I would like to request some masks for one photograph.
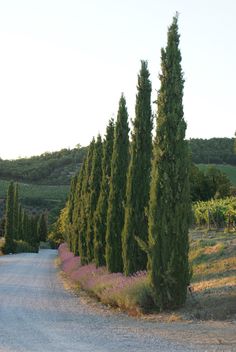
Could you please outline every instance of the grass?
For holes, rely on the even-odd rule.
[[[229,165],[225,165],[211,164],[210,165],[206,164],[197,164],[200,170],[205,171],[209,166],[213,166],[218,169],[222,172],[226,174],[231,182],[233,186],[236,186],[236,166]]]
[[[69,186],[65,185],[57,185],[53,186],[49,185],[39,185],[22,183],[18,183],[19,185],[19,197],[22,198],[35,199],[35,198],[39,199],[48,200],[65,200],[69,191]],[[0,181],[0,198],[5,198],[7,193],[7,190],[9,185],[9,181],[1,180]]]
[[[190,289],[185,306],[166,315],[162,313],[158,315],[162,320],[169,321],[173,321],[185,319],[196,319],[207,320],[211,319],[220,320],[235,319],[236,313],[236,233],[211,232],[201,231],[192,231],[190,234],[190,246],[189,259],[193,274]],[[81,267],[79,257],[75,257],[68,250],[67,246],[64,244],[59,247],[59,254],[61,259],[63,271],[69,276],[72,281],[77,283],[83,289],[100,300],[104,304],[114,307],[118,307],[132,315],[138,315],[149,312],[148,319],[156,318],[159,319],[155,311],[146,272],[142,272],[128,278],[121,274],[109,274],[105,268],[96,268],[94,264]]]
[[[190,252],[189,257],[193,272],[191,286],[193,294],[188,297],[185,307],[181,311],[190,318],[205,319],[215,319],[220,320],[231,319],[235,319],[236,313],[236,233],[213,232],[199,231],[192,231],[190,234]]]

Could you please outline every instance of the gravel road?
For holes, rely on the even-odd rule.
[[[175,323],[167,324],[140,320],[129,317],[123,314],[108,312],[90,308],[72,293],[64,289],[54,262],[57,252],[53,250],[41,250],[39,254],[20,254],[0,257],[0,352],[11,352],[71,352],[75,351],[86,352],[122,352],[127,351],[131,352],[186,351],[236,351],[235,339],[236,327],[235,323]]]

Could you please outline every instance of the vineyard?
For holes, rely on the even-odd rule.
[[[229,231],[235,231],[236,227],[236,197],[228,197],[230,198],[222,199],[212,200],[204,202],[196,202],[193,206],[194,225],[198,227],[205,227],[209,229],[221,229],[223,228]]]

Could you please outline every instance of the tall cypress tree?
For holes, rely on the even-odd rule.
[[[18,219],[19,205],[18,188],[18,184],[15,184],[14,187],[14,196],[13,213],[13,235],[14,239],[18,239]]]
[[[30,219],[30,230],[31,234],[29,243],[35,252],[38,252],[39,248],[39,244],[38,231],[38,224],[39,218],[36,216],[31,216]]]
[[[13,238],[14,240],[14,183],[10,182],[8,189],[7,195],[6,206],[6,214],[5,219],[6,217],[5,226],[5,238],[4,253],[6,254],[10,253],[14,253],[15,249],[14,243]]]
[[[128,174],[126,195],[125,218],[124,228],[122,234],[122,249],[124,265],[124,273],[128,275],[140,270],[145,270],[147,266],[147,255],[140,247],[135,237],[137,237],[146,242],[148,238],[148,223],[147,210],[149,199],[150,177],[152,146],[152,122],[151,99],[151,83],[149,79],[149,73],[146,61],[141,61],[141,69],[138,78],[135,113],[134,128],[132,135],[131,152],[131,157]]]
[[[85,160],[83,180],[82,182],[81,199],[79,219],[79,250],[81,262],[82,265],[88,263],[87,252],[87,235],[88,217],[90,190],[90,181],[92,166],[92,162],[95,144],[95,142],[94,137],[89,146],[89,148],[87,156]]]
[[[39,218],[37,228],[37,236],[39,241],[46,241],[47,237],[47,231],[48,233],[47,227],[47,223],[46,214],[42,213]]]
[[[21,240],[22,240],[23,236],[22,227],[22,218],[23,216],[22,211],[22,207],[20,203],[18,211],[18,229],[17,231],[18,235],[18,239]]]
[[[76,242],[75,237],[73,231],[73,224],[72,226],[73,220],[73,216],[74,206],[76,194],[77,179],[77,175],[75,175],[71,180],[69,196],[68,203],[68,219],[67,233],[68,231],[67,238],[67,243],[70,250],[71,251],[75,254],[76,248]]]
[[[128,123],[128,115],[126,105],[126,101],[123,93],[119,102],[119,106],[115,131],[114,143],[111,166],[111,174],[110,189],[108,203],[107,223],[106,240],[106,261],[107,267],[110,272],[123,272],[122,247],[121,235],[124,224],[124,209],[127,173],[129,158],[129,139],[128,134],[129,130]]]
[[[81,219],[82,196],[82,189],[83,181],[85,173],[85,161],[84,161],[80,169],[78,176],[76,188],[75,193],[76,193],[74,202],[73,217],[73,232],[75,239],[74,238],[75,245],[75,249],[74,254],[76,255],[80,255],[80,246],[82,245],[80,242]]]
[[[102,170],[102,176],[101,189],[94,218],[94,256],[97,267],[102,266],[106,264],[105,257],[105,242],[107,218],[108,200],[110,184],[111,170],[111,163],[113,147],[114,137],[114,121],[115,120],[111,119],[107,127],[106,132],[106,138],[103,144]]]
[[[22,235],[22,240],[29,243],[30,239],[30,234],[29,221],[29,217],[26,211],[24,210],[23,209],[22,224],[22,231],[23,237]]]
[[[149,217],[149,274],[155,300],[161,309],[180,306],[185,302],[187,286],[189,282],[188,249],[188,232],[190,221],[190,213],[189,170],[189,155],[187,142],[185,136],[186,124],[183,117],[183,106],[182,102],[184,82],[181,66],[181,55],[179,47],[178,20],[176,15],[168,31],[168,38],[167,47],[161,51],[161,72],[160,77],[161,85],[157,100],[158,108],[156,138],[154,149],[154,155],[150,196]]]
[[[102,142],[101,137],[102,136],[98,135],[94,148],[92,163],[91,175],[89,183],[90,191],[88,202],[88,211],[87,234],[86,238],[87,242],[87,257],[89,262],[93,261],[94,255],[94,216],[99,196],[100,192],[101,183],[102,175]]]

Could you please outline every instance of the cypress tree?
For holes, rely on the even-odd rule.
[[[47,222],[46,215],[43,213],[42,213],[39,218],[37,228],[37,236],[39,240],[45,242],[47,238]]]
[[[80,239],[81,221],[81,216],[82,196],[82,190],[83,180],[85,172],[85,162],[83,162],[82,166],[80,169],[78,176],[76,188],[75,193],[76,191],[75,199],[74,199],[73,220],[73,229],[72,229],[74,237],[74,254],[76,255],[80,255]]]
[[[30,234],[29,221],[29,217],[26,211],[24,209],[22,219],[22,234],[23,232],[22,240],[29,243],[30,239]]]
[[[14,240],[13,234],[14,236],[14,183],[10,182],[8,189],[7,195],[6,206],[6,212],[5,231],[5,238],[4,253],[6,254],[10,253],[14,253],[15,249],[14,243],[13,238]]]
[[[106,138],[103,144],[102,169],[102,174],[101,189],[94,218],[94,255],[96,266],[102,266],[106,264],[105,257],[105,246],[106,226],[108,203],[108,198],[110,185],[111,169],[111,161],[113,148],[114,136],[114,121],[115,120],[111,119],[107,127],[106,132]]]
[[[76,192],[77,179],[77,175],[76,174],[73,178],[72,176],[70,187],[69,197],[67,205],[68,207],[68,216],[67,233],[68,231],[67,238],[67,243],[70,250],[71,251],[75,254],[76,248],[75,250],[76,244],[75,237],[73,231],[73,215],[74,207]]]
[[[184,82],[181,66],[181,55],[179,47],[178,20],[176,15],[168,31],[168,38],[167,47],[161,51],[161,71],[160,78],[161,84],[157,101],[158,106],[157,125],[152,172],[149,213],[149,276],[154,295],[154,299],[161,309],[177,307],[183,304],[186,298],[187,285],[189,284],[188,246],[188,232],[190,221],[190,211],[191,207],[189,185],[189,155],[187,142],[185,136],[186,124],[183,117],[183,106],[182,102]]]
[[[126,105],[126,101],[123,93],[119,102],[119,106],[116,125],[115,128],[114,144],[112,156],[110,189],[108,201],[107,223],[106,238],[106,261],[107,267],[110,272],[122,272],[123,268],[122,253],[121,235],[124,224],[124,210],[125,196],[127,173],[129,158],[129,139],[128,134],[129,130],[128,123],[128,115]]]
[[[15,184],[14,189],[14,196],[13,213],[13,235],[14,239],[18,239],[18,220],[19,206],[18,189],[18,184]]]
[[[102,175],[102,142],[101,137],[102,136],[98,135],[97,140],[95,144],[94,149],[92,161],[91,176],[89,182],[90,191],[88,201],[88,213],[87,230],[87,234],[86,238],[87,242],[87,257],[89,262],[93,261],[94,255],[94,216],[99,196],[100,192],[101,183]]]
[[[22,218],[23,216],[22,211],[22,207],[20,203],[18,211],[18,229],[17,231],[18,235],[18,239],[21,240],[22,240],[23,236],[22,227]]]
[[[95,142],[94,137],[91,143],[90,142],[88,153],[85,162],[85,166],[82,184],[81,197],[80,218],[79,223],[80,221],[79,230],[79,250],[81,262],[82,265],[88,263],[87,254],[87,235],[88,217],[88,213],[89,207],[88,207],[90,192],[90,181],[92,166],[92,162],[94,150]]]
[[[124,273],[128,275],[140,270],[145,270],[147,266],[147,255],[140,247],[135,237],[137,237],[146,242],[148,238],[148,224],[147,209],[149,201],[150,177],[152,146],[152,133],[151,90],[151,83],[149,79],[149,73],[146,61],[142,61],[140,73],[138,79],[135,113],[134,128],[132,135],[131,152],[131,158],[128,172],[126,196],[125,217],[125,222],[122,234],[122,249],[124,265]]]
[[[37,228],[38,226],[38,220],[39,220],[37,216],[31,216],[29,220],[30,234],[30,238],[29,243],[35,252],[38,252],[39,248],[39,241]]]

